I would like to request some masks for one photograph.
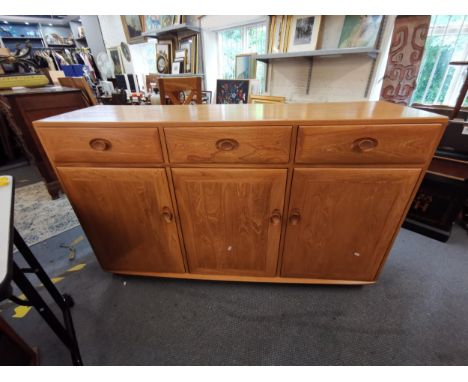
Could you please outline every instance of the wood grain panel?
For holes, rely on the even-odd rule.
[[[185,272],[175,220],[167,215],[174,212],[164,169],[86,168],[58,167],[57,172],[98,259],[104,270],[121,271],[130,270],[137,271],[168,272]]]
[[[96,106],[35,122],[35,127],[60,125],[65,126],[88,126],[93,123],[103,126],[121,127],[130,126],[140,127],[153,125],[157,123],[161,126],[219,126],[223,125],[255,127],[273,125],[295,125],[302,124],[322,126],[327,125],[348,125],[365,124],[372,120],[372,124],[437,123],[446,123],[448,118],[437,114],[386,102],[369,102],[347,102],[276,104],[182,105],[133,107],[123,106]]]
[[[438,136],[440,125],[407,125],[391,126],[385,125],[345,126],[299,127],[296,157],[296,163],[357,164],[410,163],[423,164],[432,154],[432,149]],[[360,149],[359,144],[363,140],[375,140],[376,147]]]
[[[159,135],[157,128],[127,128],[111,129],[89,128],[49,128],[45,130],[37,129],[42,144],[48,152],[49,158],[55,162],[60,163],[74,162],[107,163],[121,164],[122,163],[161,163],[163,159]],[[92,146],[95,141],[106,142],[107,147]]]
[[[360,280],[374,280],[376,273],[394,233],[399,227],[399,222],[420,173],[421,169],[358,169],[323,168],[319,169],[295,169],[289,210],[290,218],[287,230],[281,275],[285,277],[305,277],[329,279]],[[296,211],[300,214],[297,222],[290,217]]]
[[[281,217],[283,209],[285,186],[287,173],[287,169],[185,169],[177,168],[172,171],[190,272],[206,274],[232,274],[248,276],[275,276],[281,230]],[[279,216],[277,220],[271,218],[276,211]]]
[[[286,163],[289,159],[289,152],[292,128],[288,126],[271,126],[260,129],[255,129],[248,127],[227,127],[223,128],[209,127],[188,128],[180,127],[164,129],[170,159],[171,163]],[[223,147],[224,143],[228,146]]]

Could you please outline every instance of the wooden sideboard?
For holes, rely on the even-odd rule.
[[[354,103],[155,106],[142,107],[122,106],[97,106],[37,121],[34,125],[43,146],[76,212],[103,269],[115,273],[197,279],[295,283],[370,284],[376,281],[412,199],[427,168],[447,122],[443,116],[384,102],[358,102]]]
[[[54,199],[59,196],[60,186],[54,171],[50,165],[38,140],[32,125],[33,121],[39,119],[78,109],[87,107],[88,105],[80,89],[70,88],[55,86],[48,86],[46,87],[9,90],[1,90],[0,95],[6,98],[11,108],[12,115],[19,130],[16,134],[32,158],[27,158],[33,160],[44,180],[50,195]]]

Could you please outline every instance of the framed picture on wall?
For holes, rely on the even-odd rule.
[[[117,46],[118,47],[109,48],[108,51],[110,57],[113,65],[114,75],[114,76],[118,75],[122,75],[124,72],[124,68],[122,62],[120,50],[121,49]]]
[[[132,44],[146,42],[146,37],[142,36],[145,31],[144,17],[136,15],[122,15],[121,18],[124,30],[128,44]]]
[[[156,31],[161,29],[164,28],[172,26],[174,24],[175,16],[173,15],[147,15],[149,16],[144,16],[144,20],[146,31]]]
[[[235,79],[248,79],[256,77],[256,60],[252,59],[252,54],[242,54],[236,56],[235,65]]]
[[[284,51],[288,52],[307,51],[316,50],[319,35],[321,20],[321,16],[315,16],[311,15],[305,16],[288,16],[288,20],[285,27],[286,43]]]
[[[243,104],[248,103],[249,89],[249,80],[223,80],[217,79],[216,100],[216,104]]]
[[[375,47],[375,46],[382,22],[382,16],[366,16],[352,15],[350,16],[346,16],[344,22],[339,44],[339,48],[368,47]]]

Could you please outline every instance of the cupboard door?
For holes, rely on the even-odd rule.
[[[287,277],[301,277],[369,281],[375,279],[377,271],[395,232],[399,227],[399,223],[421,171],[420,169],[393,169],[317,168],[315,169],[296,169],[294,172],[281,275]]]
[[[190,272],[209,274],[228,274],[258,276],[272,276],[276,273],[287,170],[283,169],[188,169],[176,168],[172,170],[185,245]]]
[[[184,265],[175,221],[173,217],[173,210],[165,170],[161,169],[87,168],[57,167],[58,174],[102,267],[108,271],[137,272],[184,272]]]

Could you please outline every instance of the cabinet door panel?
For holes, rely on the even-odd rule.
[[[321,169],[296,169],[294,173],[290,205],[290,216],[287,228],[281,275],[287,277],[306,277],[365,281],[373,280],[401,218],[420,173],[421,169],[339,169],[323,168]]]
[[[244,169],[174,169],[172,170],[190,272],[194,273],[275,276],[281,230],[281,216],[283,208],[287,169],[264,169],[260,170]]]
[[[110,271],[159,272],[185,272],[175,221],[172,217],[173,211],[166,175],[163,169],[86,168],[85,168],[57,167],[58,174],[102,267]]]

